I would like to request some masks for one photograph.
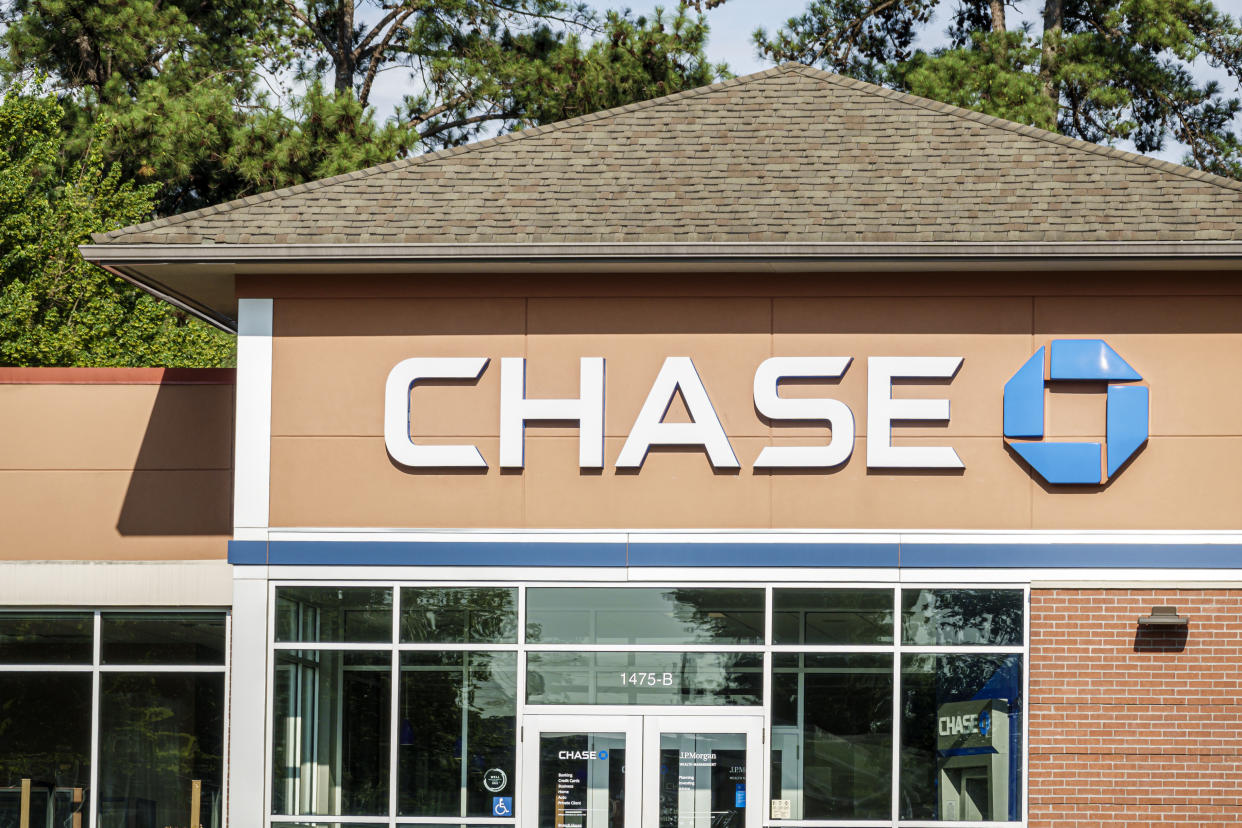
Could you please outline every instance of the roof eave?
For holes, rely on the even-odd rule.
[[[350,265],[360,273],[384,270],[476,273],[574,271],[586,267],[612,273],[639,272],[663,266],[718,272],[733,270],[781,271],[884,270],[924,271],[1045,268],[1053,262],[1061,269],[1099,270],[1168,269],[1242,269],[1242,241],[1010,242],[732,242],[330,244],[322,245],[102,244],[80,246],[82,257],[157,297],[214,326],[235,333],[236,321],[220,301],[234,295],[233,280],[238,271],[303,274],[308,265]],[[211,272],[182,274],[180,289],[161,276],[183,267]]]
[[[949,241],[943,242],[636,242],[562,243],[289,244],[216,245],[212,244],[110,244],[82,245],[79,249],[86,260],[104,266],[152,264],[252,264],[326,262],[408,262],[412,263],[475,262],[664,262],[738,260],[775,260],[815,262],[901,262],[916,265],[920,262],[973,261],[1045,262],[1049,260],[1092,262],[1148,260],[1218,260],[1223,263],[1242,261],[1242,241],[972,242]]]

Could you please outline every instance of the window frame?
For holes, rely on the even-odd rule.
[[[322,578],[282,577],[275,571],[267,582],[267,645],[264,810],[265,825],[269,828],[308,822],[327,825],[426,826],[516,826],[518,817],[398,817],[397,759],[399,694],[395,677],[390,718],[389,813],[386,817],[292,815],[271,813],[273,757],[274,697],[272,685],[276,649],[303,649],[391,651],[393,676],[400,677],[400,653],[407,651],[508,651],[517,653],[517,728],[515,790],[520,790],[523,776],[521,744],[522,725],[526,715],[607,715],[624,714],[663,715],[763,715],[764,751],[762,758],[763,797],[757,801],[767,806],[771,789],[771,760],[773,655],[777,653],[891,653],[893,666],[891,819],[879,820],[833,819],[772,820],[769,808],[763,806],[762,823],[765,828],[931,828],[948,825],[969,828],[1003,825],[1026,827],[1029,810],[1030,581],[970,580],[965,588],[1009,590],[1021,592],[1022,630],[1021,645],[912,645],[902,641],[902,590],[949,590],[959,586],[953,578],[921,570],[918,580],[774,580],[757,583],[747,570],[715,570],[699,579],[588,580],[567,571],[564,579],[549,578],[367,578],[356,570],[335,569]],[[1002,822],[903,819],[899,817],[902,713],[902,656],[909,654],[1015,654],[1021,656],[1023,705],[1018,820]],[[599,587],[649,589],[702,588],[749,588],[764,591],[764,643],[748,645],[712,644],[536,644],[526,642],[527,588],[554,587],[590,588]],[[757,652],[763,656],[762,701],[758,706],[553,705],[526,702],[527,653],[543,651],[678,652]],[[328,586],[339,587],[392,588],[393,643],[368,644],[275,642],[276,590],[283,587]],[[893,643],[874,645],[774,644],[774,591],[778,589],[835,590],[890,589],[893,611]],[[404,643],[400,642],[401,588],[517,588],[517,634],[515,643],[460,644],[454,643]]]
[[[89,809],[86,820],[88,828],[98,828],[99,813],[101,676],[106,673],[147,674],[221,674],[223,678],[223,726],[222,743],[224,747],[221,769],[221,819],[228,813],[228,789],[230,746],[228,737],[231,693],[232,611],[226,607],[188,607],[150,606],[74,607],[34,606],[0,606],[0,613],[18,612],[31,615],[43,613],[92,614],[92,654],[90,663],[70,664],[0,664],[0,673],[66,673],[87,674],[91,675]],[[137,614],[224,615],[224,663],[217,665],[102,663],[102,634],[103,616],[114,613]]]

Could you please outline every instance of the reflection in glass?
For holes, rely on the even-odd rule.
[[[755,705],[762,704],[762,655],[758,653],[672,652],[532,652],[527,655],[527,702],[533,704]]]
[[[889,644],[893,643],[893,592],[889,589],[774,589],[773,643],[780,645],[814,644],[833,645],[858,644],[868,645]]]
[[[538,814],[538,828],[625,828],[625,797],[626,739],[623,733],[567,733],[545,732],[540,735],[539,753]]]
[[[276,612],[276,642],[388,643],[392,641],[392,589],[386,588],[333,587],[289,587],[277,589]]]
[[[225,615],[221,613],[102,613],[101,624],[101,664],[158,664],[223,665],[225,661]]]
[[[921,654],[902,656],[900,816],[905,819],[1012,821],[1019,820],[1021,793],[1022,715],[1022,657],[1018,655],[941,655]]]
[[[208,828],[217,828],[221,823],[221,801],[224,721],[224,675],[219,673],[177,674],[102,673],[100,680],[100,731],[99,828],[163,828],[167,826],[200,824]],[[195,823],[191,809],[195,781],[199,783],[200,810]]]
[[[515,797],[517,655],[514,652],[402,652],[398,761],[398,814],[402,816],[489,817],[493,815],[494,796]]]
[[[90,673],[57,672],[47,673],[24,672],[20,673],[0,673],[0,826],[19,826],[22,780],[30,780],[31,794],[30,826],[71,826],[77,814],[87,825],[90,771],[92,677]]]
[[[629,644],[761,644],[764,632],[764,597],[761,589],[689,589],[601,587],[597,588],[531,588],[527,590],[527,641],[533,643]]]
[[[513,588],[404,588],[401,592],[401,641],[405,643],[516,643],[517,617],[517,590]]]
[[[744,828],[747,801],[746,780],[746,750],[744,734],[700,733],[661,733],[659,748],[659,824],[660,828]]]
[[[1023,642],[1023,593],[1018,590],[966,589],[911,589],[902,591],[902,643],[913,645],[972,645],[1021,646]]]
[[[389,752],[391,703],[391,654],[387,652],[347,652],[321,650],[315,651],[276,651],[274,677],[272,813],[300,815],[388,815]]]
[[[893,656],[889,654],[810,654],[774,653],[771,759],[772,799],[790,799],[790,819],[887,819],[891,817]]]
[[[0,612],[0,664],[91,664],[93,659],[93,615],[89,613],[44,613]]]

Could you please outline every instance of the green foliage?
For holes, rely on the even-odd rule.
[[[63,110],[54,98],[18,84],[7,89],[0,107],[0,363],[11,365],[82,366],[147,365],[225,365],[232,360],[232,340],[227,335],[186,317],[114,276],[84,262],[76,248],[92,234],[141,221],[149,212],[155,186],[135,187],[124,181],[117,165],[105,170],[99,141],[90,146],[82,162],[68,162],[61,125]]]
[[[397,29],[408,52],[374,52],[354,67],[358,74],[329,91],[316,73],[334,75],[335,45],[321,43],[305,31],[300,35],[301,71],[315,78],[288,110],[271,106],[255,113],[233,131],[221,164],[241,181],[244,193],[296,184],[405,157],[417,151],[461,144],[486,132],[502,132],[555,121],[703,85],[728,76],[726,67],[710,65],[703,53],[708,30],[700,16],[692,17],[684,4],[670,15],[658,10],[649,18],[610,12],[592,40],[566,27],[556,30],[545,24],[554,13],[575,14],[572,8],[543,3],[523,7],[539,25],[516,25],[524,20],[485,3],[491,17],[463,33],[452,14],[465,14],[466,5],[436,3],[434,11],[413,12],[404,24],[410,31]],[[371,73],[392,65],[417,64],[427,84],[419,93],[406,96],[395,115],[381,122],[362,96],[369,94]],[[316,31],[332,20],[326,4],[318,4]],[[368,35],[360,28],[354,40],[364,44]],[[337,0],[338,13],[350,0]],[[406,10],[421,8],[410,4],[394,8]]]
[[[1198,82],[1193,67],[1204,64],[1225,70],[1236,84],[1242,77],[1242,25],[1208,0],[1044,0],[1038,6],[1044,28],[1037,39],[1028,30],[999,32],[993,15],[1005,7],[999,0],[960,0],[951,9],[950,46],[927,54],[914,48],[915,40],[935,12],[949,7],[943,0],[812,0],[806,13],[790,20],[774,34],[755,32],[756,47],[773,60],[800,60],[853,76],[1095,142],[1131,141],[1140,153],[1159,152],[1171,138],[1188,147],[1187,164],[1238,178],[1242,173],[1242,145],[1234,121],[1242,106],[1215,82]]]
[[[241,182],[220,161],[229,147],[229,139],[254,102],[261,67],[277,72],[290,53],[277,38],[283,24],[278,0],[13,0],[4,5],[0,66],[9,79],[32,73],[44,74],[61,93],[68,163],[77,163],[102,137],[104,157],[120,164],[123,177],[142,183],[158,183],[157,206],[163,215],[210,204],[240,192]],[[106,121],[110,128],[101,135],[95,125]]]
[[[235,130],[224,164],[238,175],[250,190],[263,191],[301,183],[352,171],[406,156],[418,142],[418,133],[392,121],[378,125],[372,109],[363,107],[351,91],[328,92],[316,81],[296,103],[293,112],[270,110],[252,117]]]
[[[508,87],[512,90],[513,125],[545,124],[705,85],[730,76],[726,66],[709,64],[704,53],[708,30],[701,16],[691,18],[684,3],[670,16],[658,7],[652,16],[634,19],[616,12],[608,13],[602,36],[585,46],[576,35],[542,51],[538,36],[512,40],[506,47],[514,55]]]
[[[902,87],[914,94],[1014,121],[1053,130],[1056,126],[1055,104],[1041,94],[1041,84],[1037,71],[1041,49],[1022,32],[1010,31],[998,34],[972,32],[970,47],[939,50],[931,54],[918,52],[908,61],[895,67],[892,73]]]

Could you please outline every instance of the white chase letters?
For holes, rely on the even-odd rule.
[[[806,420],[827,422],[831,430],[831,442],[825,446],[805,447],[764,447],[755,462],[755,468],[830,468],[846,462],[852,454],[855,435],[855,426],[852,412],[842,401],[830,399],[784,399],[778,395],[778,383],[783,378],[837,378],[844,374],[851,361],[851,357],[772,357],[761,363],[754,376],[753,392],[755,405],[760,414],[773,420]]]
[[[649,448],[654,445],[673,446],[702,445],[706,450],[711,464],[717,468],[738,468],[739,464],[717,415],[691,359],[687,357],[667,357],[625,442],[616,463],[618,468],[641,468]],[[662,421],[679,388],[693,423],[667,423]]]
[[[651,446],[701,446],[713,468],[736,469],[741,466],[690,356],[667,356],[617,458],[616,468],[640,469]],[[855,415],[843,401],[827,398],[781,398],[778,387],[782,378],[842,378],[851,364],[852,357],[773,357],[759,364],[753,378],[754,410],[772,421],[814,421],[826,424],[832,436],[825,445],[763,447],[754,463],[755,468],[833,468],[850,460],[855,438]],[[957,469],[965,467],[953,448],[945,446],[893,446],[891,434],[894,421],[950,419],[948,399],[893,398],[892,389],[894,378],[952,380],[963,361],[961,357],[869,357],[867,367],[867,467]],[[597,357],[580,358],[578,398],[561,399],[526,398],[524,358],[502,358],[500,384],[500,467],[523,468],[525,423],[532,421],[573,422],[579,429],[579,468],[600,469],[604,463],[605,359]],[[399,363],[390,371],[385,388],[384,433],[387,451],[395,462],[409,467],[486,468],[487,464],[475,445],[419,445],[412,437],[411,389],[422,379],[478,379],[489,365],[488,357],[466,358],[410,358]],[[663,422],[677,392],[681,391],[691,422]]]
[[[500,437],[500,467],[505,468],[520,468],[524,466],[524,430],[526,421],[577,421],[579,428],[579,467],[584,468],[603,468],[605,381],[604,358],[580,358],[579,399],[527,399],[525,395],[525,358],[501,358]]]
[[[421,379],[478,379],[490,361],[485,357],[472,358],[411,358],[398,363],[388,375],[385,391],[384,430],[385,442],[389,455],[398,463],[411,467],[486,468],[486,463],[476,447],[471,445],[421,446],[411,440],[411,419],[410,400],[412,387]]]
[[[951,417],[948,399],[894,399],[891,394],[892,380],[896,378],[952,378],[962,363],[962,357],[869,357],[868,364],[867,464],[869,468],[963,468],[964,464],[951,447],[896,447],[891,444],[891,425],[894,420],[916,420],[947,421]]]

